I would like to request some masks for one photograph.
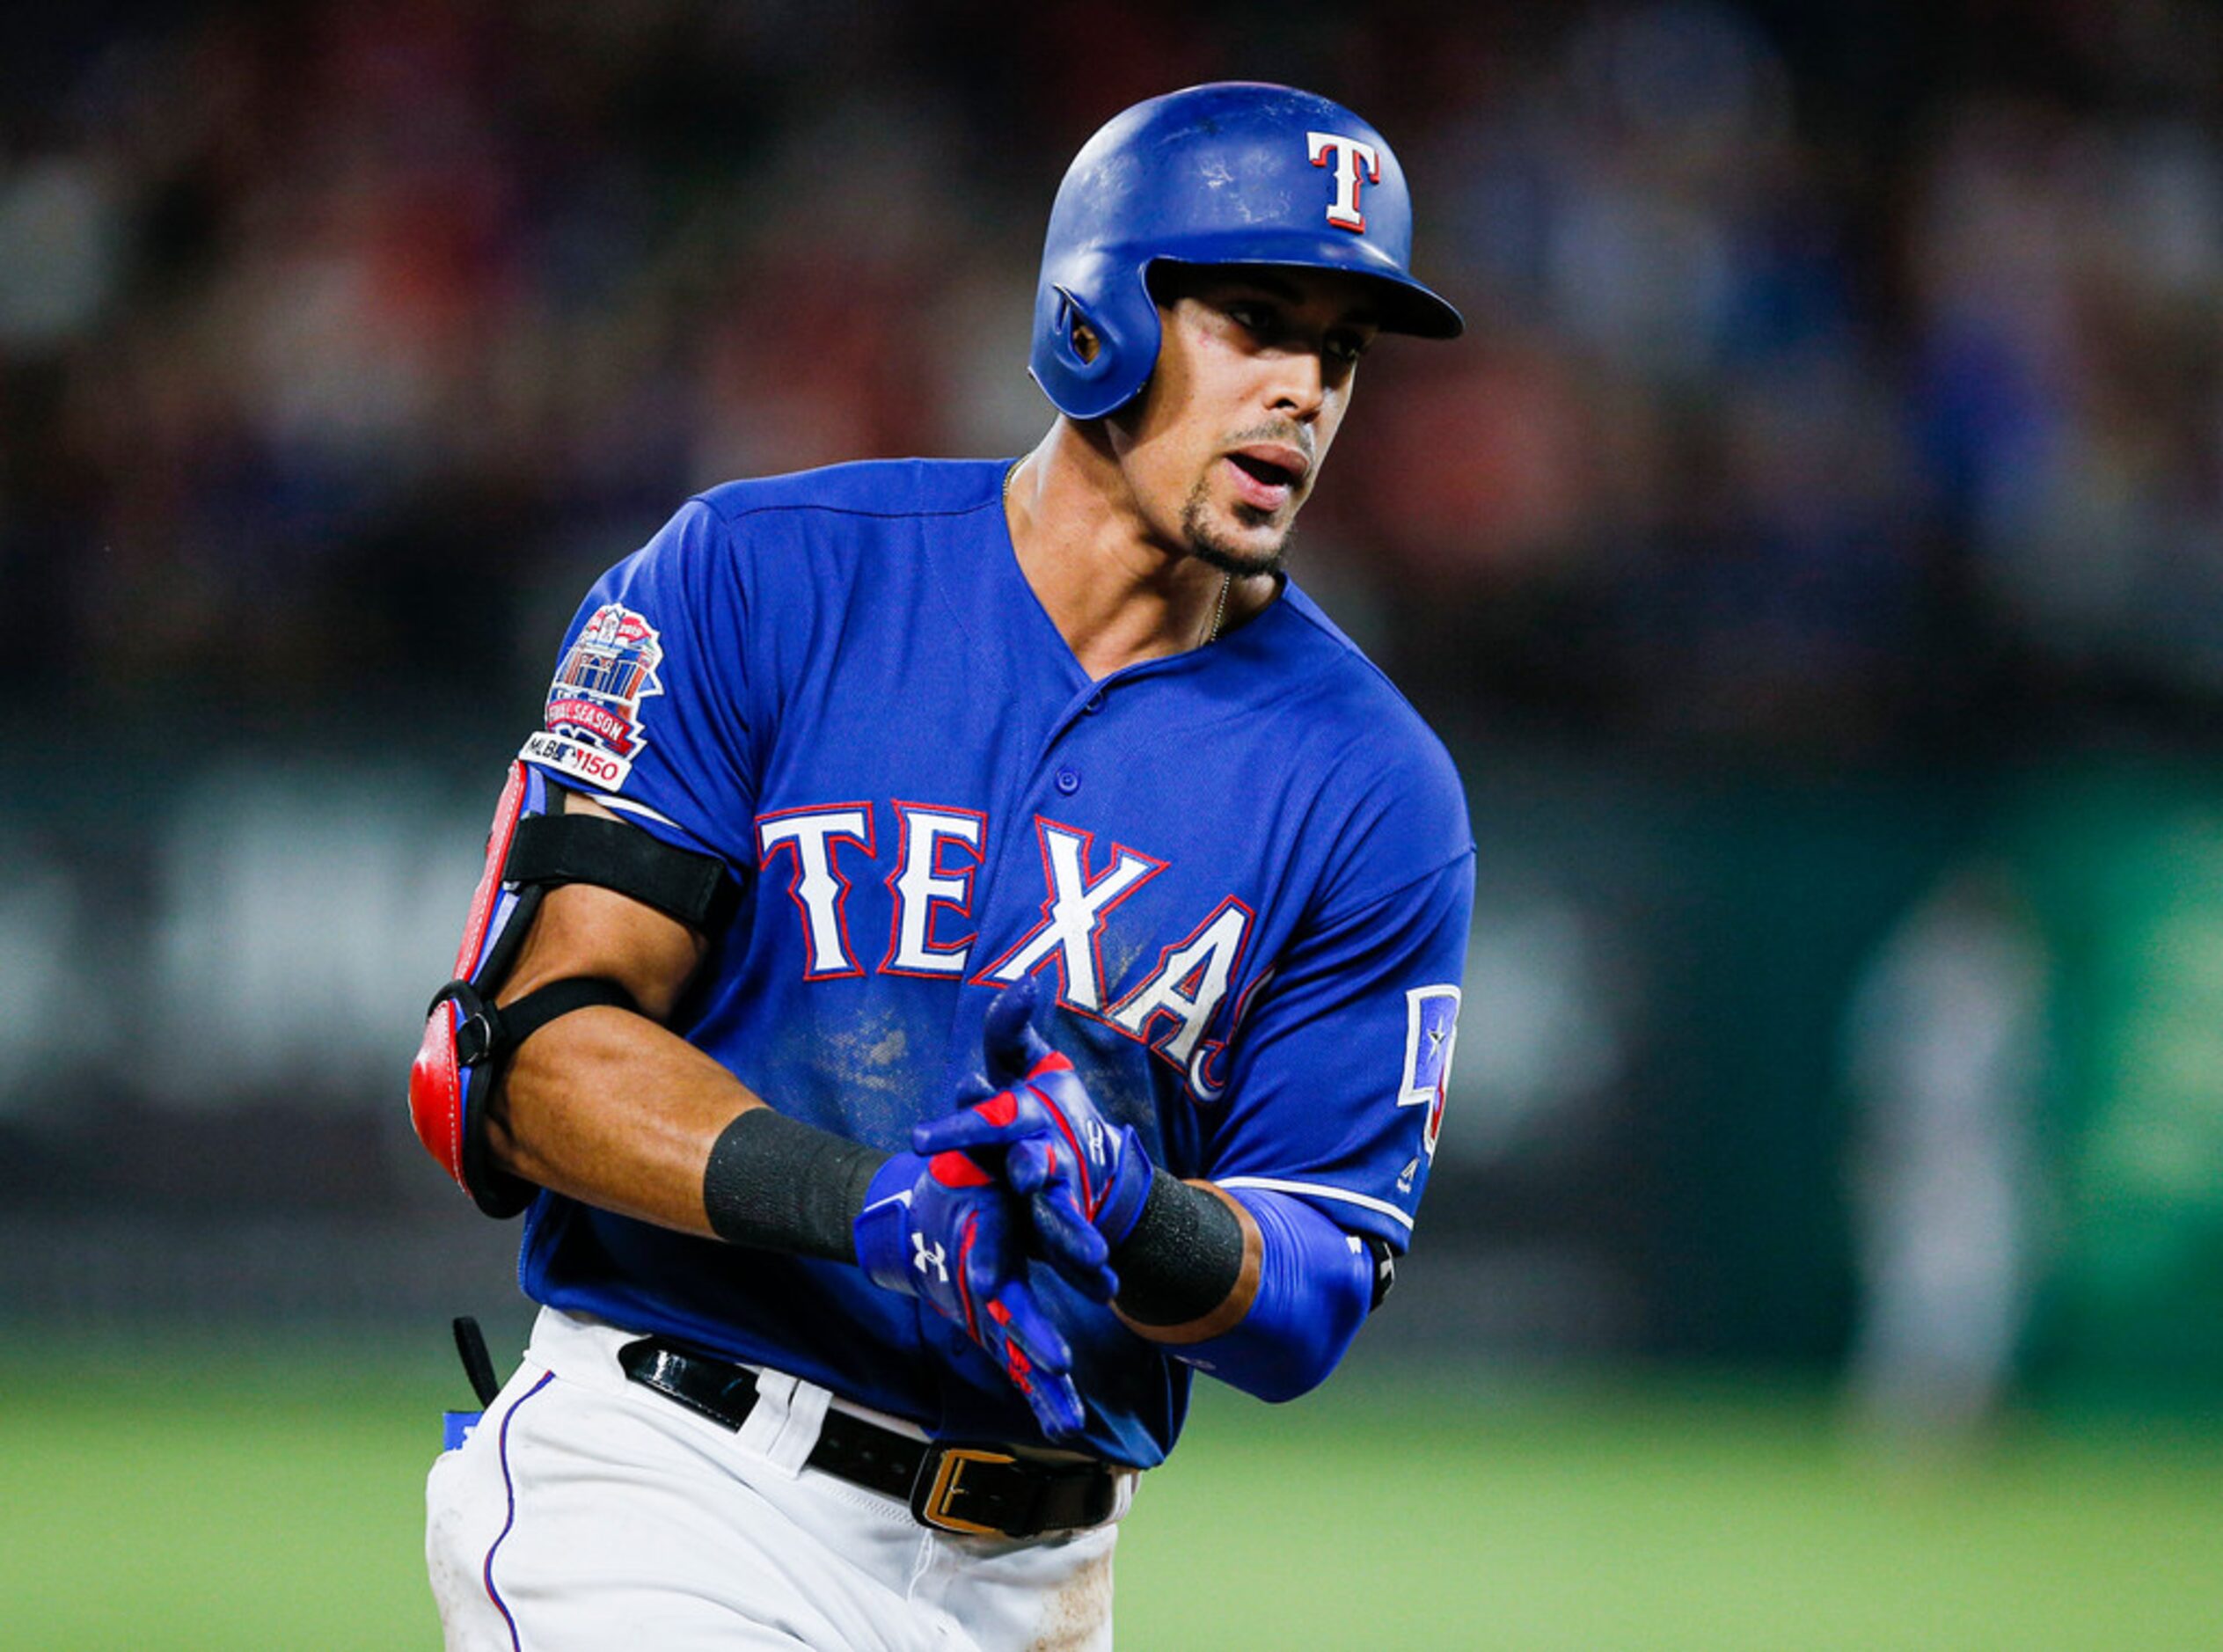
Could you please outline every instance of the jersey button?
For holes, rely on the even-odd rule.
[[[1055,786],[1060,793],[1069,796],[1076,793],[1081,786],[1081,777],[1076,770],[1067,767],[1059,769],[1055,775]]]
[[[1093,715],[1101,712],[1104,704],[1104,694],[1100,691],[1092,695],[1083,706],[1083,710],[1086,714]]]

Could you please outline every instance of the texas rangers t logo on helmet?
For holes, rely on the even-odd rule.
[[[1362,181],[1379,184],[1381,176],[1379,157],[1374,146],[1356,138],[1315,130],[1307,132],[1308,157],[1313,166],[1330,166],[1329,155],[1335,157],[1331,165],[1336,186],[1335,200],[1326,210],[1327,223],[1363,234],[1367,225],[1359,201]]]

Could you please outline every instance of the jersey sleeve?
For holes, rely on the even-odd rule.
[[[594,586],[567,631],[546,699],[542,728],[529,737],[520,756],[566,786],[582,791],[665,841],[719,856],[738,870],[754,860],[750,827],[757,790],[756,729],[752,727],[748,593],[720,517],[698,501],[682,508],[648,544],[614,567]]]
[[[1453,1057],[1473,889],[1472,851],[1386,896],[1323,920],[1296,937],[1245,1013],[1236,1038],[1222,1115],[1207,1139],[1208,1176],[1223,1187],[1267,1188],[1304,1198],[1350,1232],[1379,1237],[1400,1253],[1407,1247],[1436,1147]]]

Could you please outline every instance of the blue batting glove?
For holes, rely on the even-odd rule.
[[[1012,1241],[1015,1207],[1006,1190],[965,1155],[949,1151],[925,1160],[898,1153],[876,1174],[852,1230],[859,1261],[876,1285],[924,1299],[940,1314],[962,1327],[995,1361],[1026,1399],[1046,1435],[1059,1438],[1079,1432],[1085,1420],[1071,1374],[1071,1348],[1040,1307],[1024,1277],[1020,1247]]]
[[[1114,1127],[1099,1112],[1068,1058],[1053,1049],[1031,1024],[1034,995],[1031,979],[1000,993],[987,1012],[984,1039],[990,1071],[1009,1085],[947,1117],[914,1127],[913,1145],[921,1153],[962,1152],[976,1162],[990,1162],[1000,1149],[1004,1181],[1026,1196],[1048,1261],[1079,1290],[1097,1301],[1111,1301],[1119,1285],[1107,1258],[1138,1221],[1152,1181],[1152,1167],[1138,1134],[1131,1126]]]

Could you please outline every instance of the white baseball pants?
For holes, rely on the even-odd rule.
[[[841,1652],[1094,1652],[1112,1647],[1112,1568],[1116,1522],[1058,1538],[1017,1543],[924,1529],[901,1502],[803,1466],[831,1396],[825,1390],[771,1371],[760,1375],[757,1406],[738,1434],[625,1379],[614,1359],[628,1332],[544,1309],[523,1362],[463,1447],[441,1455],[428,1477],[428,1565],[450,1652],[710,1652],[710,1648],[811,1648]]]

